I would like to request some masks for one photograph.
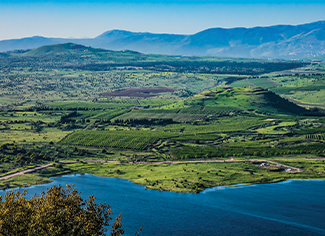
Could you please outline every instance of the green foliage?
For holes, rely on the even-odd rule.
[[[240,88],[226,87],[224,88],[216,87],[214,88],[174,104],[168,105],[162,108],[168,109],[175,108],[180,109],[178,113],[184,113],[212,115],[234,115],[239,114],[242,112],[269,114],[295,114],[297,115],[308,114],[308,110],[293,103],[267,90],[260,88]]]
[[[199,142],[199,140],[217,140],[221,138],[221,136],[217,134],[198,134],[196,135],[184,135],[177,137],[171,139],[174,140],[180,140],[184,141],[189,140],[193,140]]]
[[[325,134],[308,134],[304,136],[307,138],[305,139],[314,139],[321,140],[325,140]]]
[[[324,82],[325,78],[324,74],[320,74],[316,71],[311,71],[314,70],[310,67],[304,68],[305,72],[304,74],[301,70],[297,70],[297,73],[293,72],[275,75],[274,74],[270,74],[254,78],[249,77],[249,78],[231,83],[231,86],[236,87],[261,87],[267,89],[280,95],[286,98],[292,99],[296,103],[300,105],[305,105],[310,104],[322,108],[325,101],[325,89]]]
[[[0,195],[0,235],[90,235],[102,235],[108,231],[109,222],[111,219],[111,209],[109,205],[100,203],[96,205],[94,196],[89,196],[89,199],[85,201],[80,197],[80,193],[68,184],[65,189],[60,184],[57,188],[55,185],[45,192],[35,196],[30,199],[26,199],[27,192],[13,191],[7,191],[4,200]],[[120,235],[124,233],[121,223],[121,217],[119,216],[113,225],[110,235]]]
[[[208,115],[225,116],[230,114],[231,113],[235,113],[240,111],[240,109],[235,107],[226,107],[214,105],[215,106],[204,106],[194,105],[184,108],[180,109],[178,112],[178,114],[195,114]],[[196,102],[192,102],[187,102],[189,105]]]
[[[244,161],[203,163],[198,160],[194,163],[181,163],[159,164],[155,163],[151,164],[128,164],[106,163],[90,163],[86,165],[78,163],[68,165],[69,169],[75,173],[88,173],[97,175],[129,179],[133,182],[144,185],[150,189],[162,190],[178,192],[200,192],[207,188],[217,186],[227,186],[236,184],[263,183],[272,183],[294,178],[295,179],[316,179],[325,178],[325,166],[323,160],[315,161],[286,161],[288,166],[295,166],[299,168],[303,166],[304,171],[296,173],[288,173],[284,171],[271,171],[268,169],[260,167],[258,162]],[[313,172],[308,170],[313,168]],[[306,168],[303,164],[306,163]]]
[[[276,70],[291,69],[305,64],[294,62],[246,59],[176,57],[164,55],[147,55],[130,51],[118,52],[91,48],[73,44],[64,44],[6,53],[0,59],[0,83],[2,87],[0,94],[0,143],[6,143],[0,146],[0,176],[21,171],[34,165],[44,165],[55,160],[57,164],[32,175],[25,175],[2,181],[0,189],[49,182],[48,176],[83,172],[133,179],[149,188],[172,191],[187,191],[198,192],[207,187],[226,184],[254,182],[258,183],[271,182],[277,175],[266,175],[265,171],[258,177],[252,173],[260,172],[256,166],[244,166],[251,171],[242,170],[237,164],[218,167],[216,171],[203,165],[198,168],[151,167],[147,170],[141,167],[134,176],[128,173],[132,166],[125,163],[134,162],[174,161],[191,159],[240,158],[291,158],[299,154],[302,159],[311,156],[318,158],[324,153],[324,120],[311,116],[324,114],[323,110],[316,108],[305,109],[300,100],[321,108],[324,101],[324,75],[300,74],[293,75],[261,74]],[[122,165],[117,168],[102,170],[100,165],[90,164],[86,160],[117,160]],[[65,165],[62,160],[82,160],[75,170],[69,169],[70,165]],[[303,107],[292,103],[292,99],[299,99]],[[179,180],[168,178],[177,172]],[[151,87],[156,89],[162,93],[151,93]],[[156,174],[157,169],[161,170],[161,177]],[[233,167],[234,172],[225,173]],[[235,88],[228,85],[242,87],[247,88]],[[193,175],[186,175],[190,170]],[[283,174],[282,179],[289,177]]]
[[[277,86],[276,84],[272,83],[273,82],[269,80],[268,77],[264,78],[264,75],[263,77],[257,78],[249,78],[233,82],[232,84],[231,82],[231,87],[258,87],[270,89],[272,88],[276,88]]]
[[[321,133],[325,132],[325,127],[323,126],[324,127],[313,128],[303,129],[295,131],[295,133],[300,134],[310,134]]]
[[[60,142],[60,144],[65,145],[93,146],[94,147],[107,147],[124,148],[131,149],[142,150],[151,145],[159,139],[167,139],[178,135],[161,132],[147,131],[77,131],[68,136],[68,137]]]
[[[250,128],[257,127],[269,123],[260,117],[235,116],[233,117],[224,117],[220,118],[213,122],[208,122],[201,124],[175,124],[169,125],[162,127],[156,129],[160,131],[177,132],[182,132],[183,135],[188,134],[202,134],[206,133],[206,134],[226,132],[239,131],[245,131]]]
[[[74,102],[68,101],[70,102],[56,102],[47,104],[50,106],[50,107],[64,109],[62,110],[92,110],[111,109],[122,109],[127,108],[131,105],[130,104],[116,103],[110,103],[90,102],[82,102],[72,101]]]
[[[174,109],[145,109],[141,110],[133,110],[132,112],[124,114],[116,118],[119,119],[125,120],[136,119],[171,119],[176,122],[184,122],[193,121],[201,119],[202,119],[206,116],[203,114],[181,114],[177,112],[180,110]]]
[[[172,154],[177,157],[181,159],[182,158],[190,159],[197,158],[203,159],[210,158],[218,158],[232,156],[252,156],[263,157],[280,155],[291,154],[319,153],[321,154],[325,152],[325,148],[323,144],[311,144],[306,146],[304,145],[294,146],[273,148],[260,146],[261,147],[252,147],[243,149],[242,147],[231,147],[223,148],[203,147],[183,146],[180,150],[179,148],[171,150]]]

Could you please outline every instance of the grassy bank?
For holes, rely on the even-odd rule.
[[[305,167],[303,172],[290,173],[273,168],[267,168],[261,167],[257,164],[249,161],[210,163],[152,164],[134,164],[112,163],[87,163],[83,162],[72,164],[58,164],[54,167],[50,167],[35,173],[17,177],[2,182],[0,187],[7,187],[28,186],[38,184],[42,184],[50,182],[49,177],[70,174],[85,174],[85,173],[102,176],[128,179],[134,183],[143,185],[149,189],[178,192],[200,192],[207,188],[218,186],[225,186],[244,183],[251,184],[273,183],[290,179],[325,179],[325,162],[321,160],[310,161],[302,160],[300,161],[283,161],[283,164],[298,167]],[[317,166],[313,172],[309,166]]]

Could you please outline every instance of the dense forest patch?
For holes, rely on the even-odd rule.
[[[156,96],[153,94],[156,94],[166,92],[172,92],[176,91],[176,90],[169,88],[162,88],[156,87],[152,87],[150,88],[129,88],[129,89],[112,92],[107,92],[102,94],[102,95],[107,96],[119,96],[138,97],[151,97]]]

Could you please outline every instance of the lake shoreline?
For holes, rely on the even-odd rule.
[[[143,225],[142,235],[174,235],[178,236],[185,235],[223,235],[238,235],[242,234],[256,236],[263,234],[267,236],[282,235],[284,231],[288,235],[323,235],[325,231],[323,222],[325,205],[323,199],[325,188],[325,180],[300,181],[290,180],[274,184],[256,184],[219,187],[207,189],[199,194],[193,194],[146,190],[141,186],[125,179],[110,177],[101,177],[90,174],[73,174],[59,177],[51,177],[52,183],[23,188],[19,191],[28,190],[26,197],[31,197],[55,185],[64,186],[68,184],[74,185],[77,191],[81,191],[81,197],[86,200],[89,195],[95,195],[97,203],[108,203],[112,206],[113,218],[122,211],[123,223],[123,228],[127,229],[126,235],[131,235]],[[4,196],[5,191],[0,191],[0,195]]]
[[[192,191],[186,191],[186,189],[175,189],[179,191],[175,191],[156,188],[139,183],[131,179],[127,178],[112,176],[102,175],[98,175],[90,173],[73,173],[69,174],[58,174],[60,175],[55,174],[51,176],[46,177],[47,180],[40,182],[42,183],[36,184],[26,185],[8,189],[0,189],[0,191],[3,190],[8,190],[20,188],[27,188],[35,186],[38,186],[51,183],[53,182],[53,178],[71,176],[75,176],[90,175],[98,177],[110,178],[115,179],[120,179],[129,180],[127,181],[136,185],[140,185],[144,187],[144,189],[162,191],[166,192],[183,193],[193,193],[198,194],[202,193],[206,191],[210,191],[223,189],[234,188],[245,187],[257,185],[264,185],[280,183],[284,183],[290,181],[325,181],[325,179],[319,178],[321,179],[286,179],[263,183],[239,183],[228,185],[222,185],[212,186],[204,189],[198,192]],[[29,175],[31,174],[27,174],[27,176]]]

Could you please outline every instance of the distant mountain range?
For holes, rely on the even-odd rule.
[[[322,57],[325,53],[325,21],[320,21],[312,23],[294,26],[290,25],[279,25],[267,27],[241,28],[223,29],[225,28],[211,28],[192,35],[159,34],[149,33],[138,33],[120,30],[116,30],[108,31],[92,39],[79,39],[49,38],[37,36],[29,38],[6,40],[0,41],[0,52],[19,49],[29,49],[47,45],[57,44],[70,42],[98,48],[113,50],[131,50],[143,53],[156,54],[185,55],[190,56],[210,56],[231,57],[254,58],[269,58],[290,59],[312,57]]]

